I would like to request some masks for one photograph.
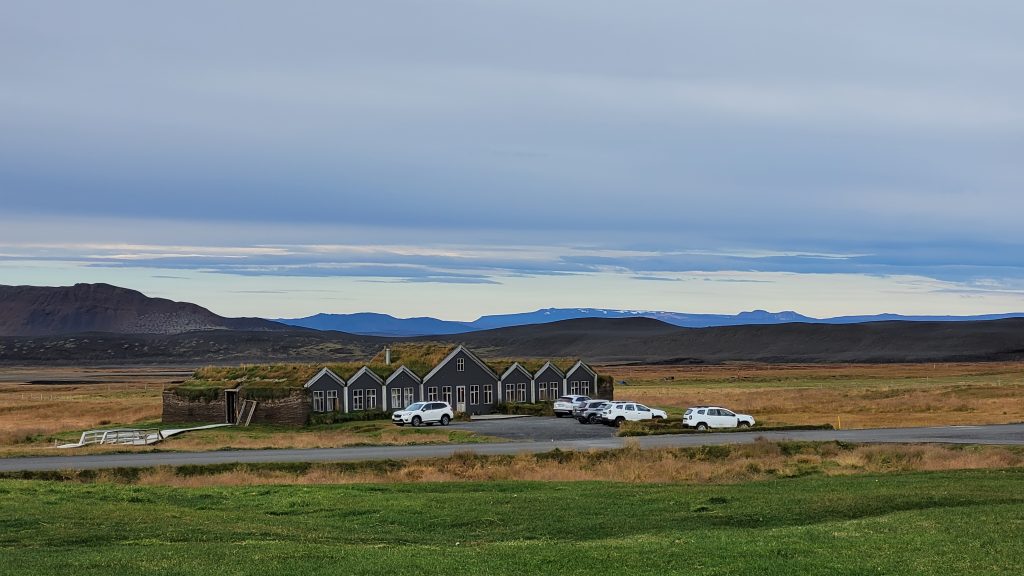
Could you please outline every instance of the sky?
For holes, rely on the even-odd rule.
[[[459,320],[548,307],[586,307],[726,313],[762,308],[823,316],[872,313],[969,314],[1024,311],[1024,6],[1020,1],[874,0],[840,4],[808,0],[683,2],[377,0],[372,2],[51,2],[7,0],[0,9],[0,284],[64,285],[107,281],[160,297],[192,301],[225,315],[276,317],[368,311]]]

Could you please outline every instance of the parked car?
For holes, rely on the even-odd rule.
[[[591,400],[590,396],[574,395],[567,395],[556,398],[553,407],[554,414],[560,418],[564,416],[572,416],[576,407],[587,401]]]
[[[618,425],[625,421],[633,421],[667,419],[667,414],[664,410],[653,409],[646,406],[632,401],[613,401],[603,408],[600,414],[600,418],[603,423],[610,425]]]
[[[432,402],[420,402],[409,405],[403,410],[395,411],[392,415],[392,422],[400,427],[409,424],[416,427],[426,424],[439,423],[445,426],[449,424],[454,415],[451,406],[446,402],[430,401]]]
[[[715,406],[697,406],[686,409],[682,422],[683,427],[705,430],[712,428],[725,428],[748,427],[753,426],[755,421],[752,415],[736,413],[724,408]]]
[[[608,400],[597,400],[593,399],[584,403],[575,409],[573,415],[581,424],[593,424],[600,420],[600,413],[609,402]]]

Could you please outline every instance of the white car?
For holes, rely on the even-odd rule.
[[[432,402],[420,402],[409,405],[403,410],[395,411],[392,415],[392,422],[400,427],[409,424],[416,427],[426,424],[439,423],[445,426],[449,424],[454,415],[450,405],[446,402],[430,401]]]
[[[644,405],[631,401],[615,401],[606,406],[601,413],[600,418],[602,422],[606,424],[617,425],[625,421],[634,421],[667,419],[667,413],[662,410],[650,408]]]
[[[564,416],[572,416],[575,409],[592,398],[588,396],[578,395],[565,395],[557,398],[554,403],[553,407],[554,415],[560,418]]]
[[[727,409],[715,406],[695,406],[687,409],[684,414],[682,423],[683,427],[705,430],[712,428],[725,428],[750,427],[754,425],[755,421],[752,415],[735,413]]]

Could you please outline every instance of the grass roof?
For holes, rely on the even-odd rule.
[[[441,362],[456,346],[449,344],[433,342],[401,343],[391,345],[391,364],[386,366],[383,348],[367,362],[349,362],[318,364],[248,364],[237,366],[210,366],[197,369],[190,379],[181,384],[171,388],[189,396],[206,391],[211,392],[241,386],[248,390],[280,390],[292,388],[300,388],[322,369],[326,367],[346,381],[365,366],[382,379],[386,379],[396,370],[403,365],[422,378]],[[546,363],[546,359],[519,359],[495,358],[482,361],[500,377],[514,362],[518,362],[533,375]],[[551,361],[564,373],[575,364],[576,359],[560,358]]]

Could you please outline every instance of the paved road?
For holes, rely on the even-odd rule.
[[[316,462],[435,458],[446,457],[458,452],[473,452],[479,454],[497,454],[538,453],[555,449],[568,450],[612,449],[624,447],[626,438],[608,437],[592,439],[543,442],[527,441],[487,444],[463,444],[313,449],[250,450],[199,452],[165,452],[124,454],[41,457],[0,459],[0,472],[19,471],[47,471],[69,469],[87,469],[215,464],[227,463]],[[749,443],[760,437],[772,440],[828,441],[833,440],[862,443],[934,443],[1023,445],[1024,441],[1024,424],[1010,425],[884,429],[854,430],[815,430],[776,432],[755,431],[747,432],[668,435],[636,438],[642,448],[652,448]]]

